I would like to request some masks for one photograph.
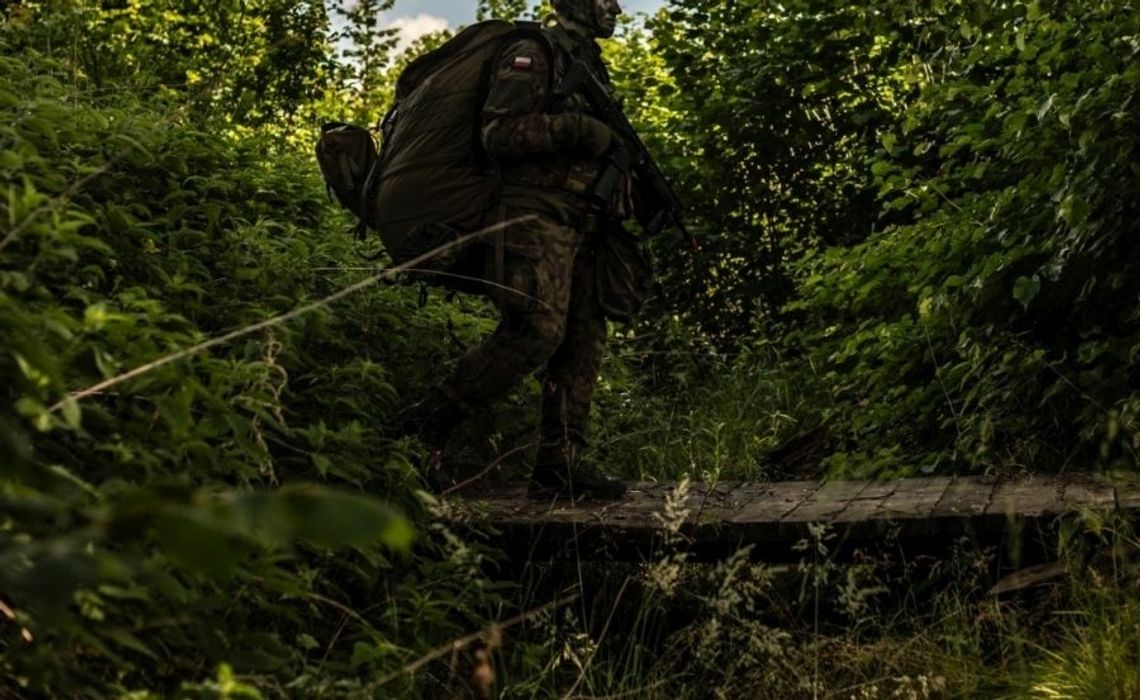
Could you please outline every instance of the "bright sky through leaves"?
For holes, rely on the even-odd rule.
[[[419,36],[448,27],[454,28],[474,21],[477,5],[475,1],[451,0],[397,0],[394,9],[385,13],[386,19],[385,25],[400,28],[402,32],[402,44],[409,43]],[[651,12],[663,6],[665,0],[623,0],[622,6],[625,13]]]

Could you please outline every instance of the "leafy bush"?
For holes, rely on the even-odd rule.
[[[879,452],[904,461],[919,460],[927,470],[1089,469],[1095,465],[1135,467],[1138,440],[1135,423],[1137,378],[1131,361],[1140,341],[1135,302],[1138,294],[1133,226],[1138,180],[1135,96],[1140,80],[1135,62],[1137,15],[1126,5],[1093,2],[1059,5],[1016,3],[963,16],[950,4],[934,17],[943,26],[960,25],[955,41],[915,55],[915,62],[930,76],[896,127],[881,133],[882,148],[871,163],[886,217],[903,213],[914,223],[890,225],[860,245],[805,258],[803,300],[792,305],[811,319],[798,339],[828,371],[826,381],[845,406],[835,415],[860,462]]]
[[[404,57],[391,55],[392,35],[375,22],[388,0],[340,6],[359,66],[340,65],[326,5],[310,0],[255,0],[237,5],[140,1],[131,3],[25,2],[5,8],[0,65],[0,349],[0,665],[2,694],[251,696],[455,695],[464,685],[454,664],[405,667],[495,619],[526,620],[508,645],[492,634],[484,641],[508,697],[615,691],[670,697],[820,691],[936,697],[950,684],[970,692],[1087,690],[1134,682],[1097,661],[1133,658],[1135,606],[1126,588],[1071,601],[1089,623],[1050,627],[1049,653],[1023,639],[1044,611],[979,600],[980,571],[954,571],[961,588],[936,597],[928,608],[877,606],[884,586],[913,591],[917,582],[866,566],[841,570],[824,560],[778,574],[737,557],[712,570],[671,555],[632,571],[575,569],[582,604],[526,615],[562,594],[557,565],[508,563],[435,517],[447,507],[417,492],[416,445],[385,440],[378,429],[395,405],[494,323],[480,300],[417,305],[416,290],[369,279],[315,173],[307,141],[320,117],[374,118]],[[1137,347],[1136,152],[1137,14],[1127,2],[883,3],[862,8],[827,0],[769,4],[674,0],[646,26],[606,45],[629,112],[677,185],[706,246],[694,257],[669,236],[653,241],[665,292],[634,327],[616,333],[594,413],[599,454],[616,470],[635,478],[766,478],[816,476],[822,460],[834,475],[1136,467],[1138,396],[1133,360]],[[520,436],[534,409],[519,401],[469,429],[493,450]],[[480,12],[521,12],[533,2],[480,2]],[[820,609],[842,623],[820,632]]]
[[[0,302],[0,421],[5,445],[0,579],[5,615],[19,626],[25,638],[4,635],[3,674],[10,687],[101,695],[111,688],[166,687],[212,674],[214,663],[228,660],[237,670],[305,678],[305,671],[398,663],[403,657],[391,629],[418,630],[404,641],[425,646],[462,627],[447,611],[480,602],[478,581],[449,561],[440,536],[423,532],[417,561],[408,561],[413,528],[401,512],[420,513],[409,446],[384,441],[374,429],[394,404],[397,389],[389,373],[412,343],[399,333],[414,302],[402,287],[376,288],[253,333],[238,332],[337,290],[359,274],[334,271],[350,254],[345,220],[329,206],[306,153],[280,147],[268,133],[263,138],[202,131],[180,112],[184,105],[141,101],[126,89],[105,91],[96,102],[83,98],[64,65],[30,52],[0,60],[3,164],[8,193],[0,207],[5,223]],[[436,582],[409,607],[366,618],[347,604],[377,589],[415,590],[422,575]],[[227,334],[233,340],[203,348],[204,341]]]

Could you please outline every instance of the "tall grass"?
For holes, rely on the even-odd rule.
[[[828,536],[823,532],[805,544],[800,564],[775,566],[755,562],[747,549],[717,564],[694,564],[677,552],[664,551],[656,561],[632,565],[532,562],[525,565],[526,597],[541,600],[556,582],[577,578],[582,604],[545,619],[526,633],[524,646],[503,648],[501,697],[575,698],[909,698],[1140,698],[1140,593],[1136,571],[1127,561],[1138,553],[1135,541],[1118,537],[1115,551],[1104,544],[1065,554],[1071,572],[1063,578],[1000,597],[988,593],[999,575],[997,551],[961,548],[948,558],[913,556],[905,561],[891,555],[891,542],[857,563],[841,563],[827,550]]]
[[[827,401],[810,381],[783,371],[780,357],[754,350],[734,356],[714,354],[692,355],[680,347],[669,352],[669,357],[653,356],[636,342],[625,342],[618,336],[600,382],[593,429],[598,460],[617,474],[632,479],[677,479],[687,476],[710,483],[722,479],[764,480],[797,477],[814,470],[816,463],[774,464],[767,459],[778,447],[818,426]],[[656,367],[650,372],[645,368],[650,362]]]

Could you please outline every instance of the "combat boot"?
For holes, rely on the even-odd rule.
[[[593,464],[583,458],[584,444],[576,440],[570,439],[540,445],[528,488],[528,497],[539,500],[620,500],[628,489],[622,481],[605,475]]]

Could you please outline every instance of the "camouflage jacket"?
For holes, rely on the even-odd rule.
[[[580,221],[587,205],[585,196],[601,169],[603,155],[599,152],[599,124],[583,124],[582,115],[593,116],[585,98],[580,95],[564,96],[556,94],[562,76],[573,57],[583,60],[604,84],[610,85],[609,74],[602,60],[600,47],[591,39],[584,38],[549,19],[543,28],[552,41],[545,45],[537,39],[520,39],[503,46],[491,77],[483,114],[482,140],[485,150],[499,165],[504,181],[503,200],[507,206],[542,211],[565,223]]]

